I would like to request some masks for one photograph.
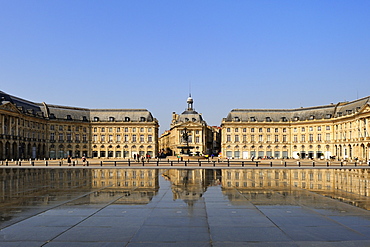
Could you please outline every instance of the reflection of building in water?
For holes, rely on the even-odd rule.
[[[34,204],[38,198],[41,202],[37,205],[47,204],[51,201],[56,201],[56,195],[52,193],[61,191],[59,190],[64,190],[90,188],[91,178],[88,169],[32,169],[11,168],[7,169],[0,169],[0,203],[17,203],[28,200],[31,194],[33,196],[32,200]],[[45,195],[45,191],[49,192]],[[36,196],[40,195],[40,197]]]
[[[243,196],[252,199],[267,203],[276,203],[276,200],[270,200],[275,196],[279,197],[296,192],[290,187],[297,187],[315,192],[327,196],[354,204],[358,204],[358,199],[361,198],[362,208],[370,208],[370,199],[368,198],[370,191],[370,170],[366,169],[222,169],[222,184],[224,192],[227,194],[230,200],[236,200],[242,196],[233,189],[236,189],[242,192]],[[369,206],[364,206],[366,204]]]
[[[118,204],[145,204],[151,201],[151,200],[156,194],[159,188],[158,177],[158,169],[92,169],[92,187],[97,188],[108,187],[102,192],[96,192],[90,199],[92,204],[94,202],[105,201],[106,197],[121,196],[121,198],[114,203]]]
[[[175,200],[180,199],[191,205],[201,197],[206,190],[208,186],[211,186],[220,181],[220,170],[198,169],[168,169],[163,172],[162,176],[171,181],[172,185],[173,199]]]

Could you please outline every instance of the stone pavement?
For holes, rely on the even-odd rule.
[[[184,195],[183,199],[173,198],[176,190],[166,178],[159,175],[159,190],[151,195],[146,195],[151,199],[147,201],[127,203],[126,198],[129,192],[113,193],[109,186],[93,189],[84,186],[68,188],[55,192],[46,187],[41,194],[40,189],[35,193],[24,191],[19,195],[23,198],[18,204],[8,203],[1,204],[0,239],[0,246],[44,246],[49,247],[70,246],[107,246],[111,247],[122,246],[134,247],[139,246],[295,246],[370,246],[370,212],[299,188],[286,188],[286,192],[270,190],[258,193],[233,189],[224,189],[219,185],[208,187],[202,195]]]

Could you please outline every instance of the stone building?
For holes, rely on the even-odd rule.
[[[334,157],[340,159],[352,159],[368,160],[370,157],[370,138],[369,134],[370,124],[370,96],[350,102],[343,102],[322,106],[305,108],[276,110],[246,109],[235,109],[230,112],[227,117],[222,120],[222,154],[224,157],[237,159],[242,158],[246,159],[254,157],[259,158],[311,158],[328,159]]]
[[[158,151],[158,122],[147,109],[91,109],[62,106],[31,102],[5,93],[0,91],[0,159],[49,158],[64,158],[69,155],[73,157],[80,157],[84,155],[88,157],[113,158],[125,158],[132,157],[137,154],[154,156]]]
[[[217,154],[220,150],[220,128],[211,126],[208,126],[205,120],[203,120],[202,114],[199,114],[193,107],[193,100],[191,96],[187,100],[187,109],[180,115],[173,112],[172,117],[172,121],[170,126],[170,130],[165,131],[161,136],[159,140],[159,144],[160,150],[168,155],[188,154],[197,156],[200,155],[210,155],[213,153]],[[186,134],[187,140],[184,137]]]

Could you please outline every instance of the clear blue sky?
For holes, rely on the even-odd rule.
[[[220,125],[222,119],[234,108],[259,109],[294,108],[314,106],[353,100],[370,95],[370,1],[313,0],[229,1],[151,1],[37,0],[0,0],[0,90],[36,102],[91,108],[146,108],[159,120],[162,132],[169,127],[172,112],[180,113],[185,109],[190,85],[195,107],[203,116],[209,125]]]

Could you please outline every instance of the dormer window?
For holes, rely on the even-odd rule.
[[[146,120],[146,118],[145,117],[141,117],[140,120],[141,122],[145,122]]]
[[[237,122],[241,121],[240,120],[240,118],[238,117],[234,117],[234,121]]]
[[[287,122],[287,118],[286,117],[282,117],[281,120],[283,122]]]
[[[352,114],[352,110],[347,110],[347,114]]]
[[[93,121],[94,119],[94,122],[98,122],[99,121],[99,117],[94,117]]]
[[[332,117],[332,114],[326,114],[326,118],[329,119]]]
[[[49,116],[50,119],[55,119],[56,118],[54,114],[55,113],[51,113]]]
[[[188,122],[189,120],[189,118],[185,118],[185,121]]]
[[[86,116],[83,116],[82,119],[82,121],[88,121]]]
[[[266,122],[271,122],[272,121],[270,117],[266,117]]]
[[[299,121],[299,117],[297,116],[295,116],[294,119],[294,121]]]
[[[71,115],[68,115],[66,116],[67,120],[72,120],[72,119]]]
[[[192,121],[195,122],[196,122],[196,118],[192,118]]]
[[[309,119],[312,120],[316,119],[315,118],[314,114],[313,116],[312,114]]]
[[[115,120],[115,118],[113,117],[109,117],[109,121],[112,122],[116,121]]]
[[[131,121],[130,120],[130,118],[129,117],[125,117],[124,121],[127,122]]]
[[[338,112],[337,114],[340,118],[342,116],[342,112]]]
[[[250,121],[253,122],[257,121],[256,120],[256,118],[254,117],[250,117]]]

